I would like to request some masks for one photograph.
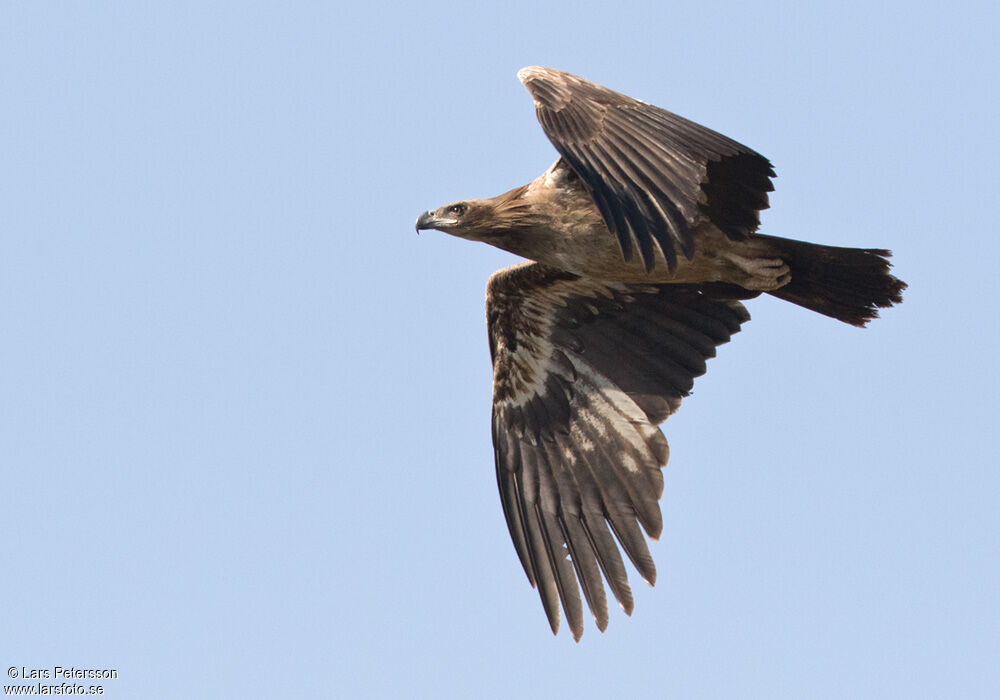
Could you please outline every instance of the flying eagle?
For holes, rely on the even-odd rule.
[[[726,343],[750,317],[741,302],[764,292],[853,325],[864,326],[882,308],[900,302],[905,283],[889,274],[888,250],[833,247],[756,234],[760,210],[767,208],[774,172],[768,159],[735,141],[667,111],[558,70],[529,66],[517,74],[534,99],[537,118],[560,158],[536,180],[493,198],[461,200],[420,215],[415,226],[493,245],[531,260],[493,273],[487,285],[486,308],[493,373],[492,431],[497,479],[505,518],[520,561],[532,586],[537,588],[553,634],[559,630],[560,602],[575,640],[584,631],[581,591],[600,631],[609,623],[603,578],[625,613],[631,614],[634,603],[618,544],[646,582],[655,583],[656,570],[643,534],[655,540],[663,529],[659,504],[669,447],[658,426],[677,409],[719,344]]]

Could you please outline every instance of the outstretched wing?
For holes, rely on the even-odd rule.
[[[548,138],[584,182],[610,230],[617,235],[625,260],[631,260],[634,240],[648,272],[655,264],[654,243],[660,248],[671,271],[677,265],[677,249],[690,259],[694,251],[693,227],[704,216],[732,239],[743,239],[759,227],[759,210],[767,208],[774,172],[767,158],[716,132],[667,111],[558,70],[529,66],[517,74],[534,99],[538,118]]]
[[[676,410],[718,345],[727,342],[749,316],[735,297],[748,295],[728,286],[663,284],[645,285],[595,281],[531,262],[499,271],[490,278],[487,291],[487,315],[494,380],[492,424],[498,485],[509,530],[523,567],[533,587],[537,587],[553,632],[558,631],[560,601],[575,640],[583,631],[582,592],[600,630],[606,629],[609,614],[601,574],[628,615],[634,602],[616,539],[643,578],[652,585],[657,573],[639,524],[652,539],[659,536],[663,522],[658,504],[663,488],[661,469],[668,459],[668,445],[657,425]]]

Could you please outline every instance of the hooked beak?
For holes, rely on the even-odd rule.
[[[427,211],[420,215],[416,222],[415,228],[418,234],[420,230],[434,229],[436,221],[436,218],[432,211]]]

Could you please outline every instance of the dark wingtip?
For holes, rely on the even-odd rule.
[[[609,623],[609,619],[607,613],[600,616],[594,614],[594,620],[596,625],[600,632],[605,632],[607,628]]]
[[[555,615],[547,614],[547,615],[551,630],[553,635],[557,635],[560,627],[560,617],[557,610]]]

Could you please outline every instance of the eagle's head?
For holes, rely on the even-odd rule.
[[[488,200],[464,200],[451,203],[434,210],[427,211],[420,215],[416,222],[416,230],[435,229],[462,238],[473,240],[483,240],[485,231],[494,229],[496,222],[494,208]]]
[[[458,201],[424,213],[416,221],[416,230],[435,229],[467,240],[482,241],[508,250],[515,239],[545,223],[539,213],[526,196],[527,186],[523,186],[489,199],[475,199]]]

